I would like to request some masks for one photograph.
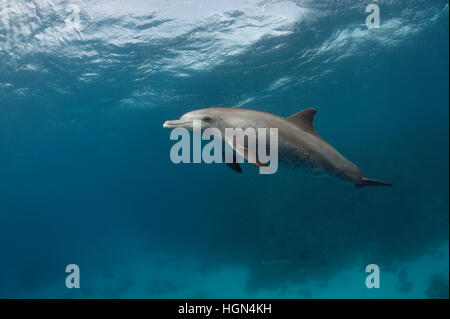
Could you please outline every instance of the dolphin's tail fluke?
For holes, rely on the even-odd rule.
[[[376,180],[363,177],[361,181],[357,183],[355,183],[355,187],[374,186],[392,186],[392,184]]]

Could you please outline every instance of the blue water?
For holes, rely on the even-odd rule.
[[[449,12],[448,1],[376,1],[380,8],[381,28],[369,30],[365,25],[367,1],[180,1],[114,1],[0,0],[0,298],[13,298],[429,298],[448,297],[449,289],[449,90]],[[216,105],[250,108],[287,116],[307,107],[316,107],[315,129],[370,177],[393,183],[393,187],[355,188],[352,184],[332,178],[314,178],[288,174],[260,175],[255,167],[245,163],[241,175],[220,164],[173,164],[170,160],[169,132],[161,124],[194,109]],[[381,273],[380,288],[368,289],[365,285],[367,264],[378,264]],[[65,267],[73,263],[80,266],[80,289],[67,289]]]

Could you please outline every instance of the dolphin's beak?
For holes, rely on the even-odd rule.
[[[185,125],[186,124],[192,123],[192,121],[180,120],[172,120],[164,122],[163,127],[166,128],[172,128],[181,127]]]

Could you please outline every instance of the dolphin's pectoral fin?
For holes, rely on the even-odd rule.
[[[227,163],[225,164],[233,170],[239,173],[242,173],[242,170],[239,163],[234,162],[232,163]]]
[[[268,169],[269,171],[268,165],[265,164],[261,162],[255,153],[243,145],[238,145],[241,147],[237,147],[237,143],[234,140],[234,138],[231,139],[225,136],[225,140],[228,145],[238,154],[250,163],[260,168]]]
[[[287,120],[299,126],[306,131],[312,134],[317,135],[318,135],[314,129],[313,124],[313,120],[314,116],[317,112],[318,111],[314,108],[309,108],[302,110],[288,117],[287,116]]]
[[[226,161],[225,152],[225,150],[222,154],[222,158],[226,165],[232,169],[233,170],[239,173],[242,173],[242,170],[238,161],[238,159],[234,153],[233,152],[232,157],[233,161],[230,163]]]

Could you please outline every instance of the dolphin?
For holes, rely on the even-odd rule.
[[[370,186],[392,186],[391,184],[366,177],[356,165],[342,155],[321,137],[317,133],[313,126],[313,119],[318,110],[313,108],[304,109],[286,118],[256,110],[227,107],[212,107],[192,111],[182,115],[180,119],[167,121],[163,124],[163,128],[174,128],[181,127],[192,130],[194,120],[201,120],[201,130],[211,127],[219,129],[224,137],[225,128],[252,128],[256,130],[260,128],[278,128],[278,154],[281,165],[293,168],[299,168],[309,174],[318,175],[331,175],[352,183],[357,187]],[[238,163],[233,163],[230,167],[238,172],[242,172]],[[224,139],[234,150],[238,152],[237,146]],[[255,165],[260,167],[264,165],[256,159]]]

